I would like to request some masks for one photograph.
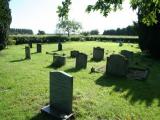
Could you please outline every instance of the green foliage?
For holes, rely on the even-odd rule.
[[[97,30],[91,30],[90,33],[90,35],[98,35],[99,33],[99,31]]]
[[[70,34],[72,31],[73,33],[81,29],[82,27],[80,23],[73,20],[71,21],[67,19],[63,20],[61,20],[57,25],[57,29],[61,31],[69,33],[68,34],[68,38]]]
[[[70,9],[69,8],[70,4],[71,6],[71,0],[66,0],[62,2],[62,6],[58,6],[57,10],[58,9],[57,11],[58,15],[58,16],[60,20],[67,19],[68,19],[68,14]]]
[[[14,28],[10,28],[9,33],[9,35],[13,35],[24,34],[28,34],[32,35],[33,33],[34,32],[30,29],[24,29]]]
[[[80,33],[80,34],[84,36],[86,36],[90,35],[90,32],[85,31]]]
[[[8,31],[10,26],[11,20],[11,12],[9,8],[9,0],[0,0],[0,50],[4,49],[7,43],[8,35]]]
[[[45,31],[39,30],[38,31],[37,35],[45,35],[46,34]]]

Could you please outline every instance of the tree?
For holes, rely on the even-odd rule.
[[[99,31],[97,30],[91,30],[90,33],[92,35],[98,35],[99,33]]]
[[[11,15],[11,10],[9,8],[9,1],[11,0],[0,0],[0,50],[4,49],[6,46],[8,37],[8,33],[11,21],[12,20]]]
[[[82,27],[80,23],[72,20],[73,21],[67,20],[61,20],[57,25],[57,27],[58,29],[63,31],[66,32],[67,32],[69,38],[71,32],[75,32],[81,29]]]
[[[38,31],[37,35],[45,35],[45,31],[39,30]]]

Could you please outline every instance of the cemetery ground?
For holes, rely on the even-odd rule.
[[[42,53],[36,53],[36,44],[33,44],[33,48],[31,48],[31,60],[25,60],[25,55],[24,53],[25,49],[25,45],[10,46],[6,49],[0,52],[0,120],[51,120],[51,118],[41,113],[40,109],[49,103],[49,72],[55,70],[64,71],[72,75],[74,79],[73,92],[73,111],[77,120],[159,120],[160,118],[160,73],[159,75],[160,62],[141,55],[140,51],[137,44],[130,44],[126,43],[120,48],[118,43],[106,42],[95,42],[69,42],[63,43],[63,51],[57,51],[57,44],[42,44]],[[129,50],[135,53],[134,57],[131,61],[133,66],[134,65],[142,67],[146,67],[150,69],[150,74],[147,80],[143,81],[133,80],[127,78],[121,77],[112,77],[105,74],[101,72],[90,73],[92,67],[99,68],[106,65],[106,57],[114,53],[118,53],[122,50]],[[78,70],[75,69],[75,58],[70,58],[70,50],[77,50],[84,53],[88,54],[88,63],[86,69]],[[49,54],[46,54],[46,52],[56,53],[61,54],[65,54],[67,57],[65,65],[60,68],[54,69],[50,66],[53,60],[53,56]],[[93,47],[96,47],[99,46],[105,49],[105,55],[104,59],[100,62],[95,62],[91,60],[92,57]]]

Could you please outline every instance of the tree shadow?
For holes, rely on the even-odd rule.
[[[31,118],[30,120],[60,120],[52,116],[45,113],[38,113],[38,114]]]
[[[157,79],[155,80],[150,79],[150,80],[139,82],[141,81],[134,80],[130,80],[126,78],[115,77],[107,75],[104,75],[97,79],[95,83],[102,86],[103,87],[112,87],[114,92],[120,93],[124,92],[123,97],[128,100],[129,100],[131,104],[134,104],[138,102],[141,103],[145,103],[146,106],[151,106],[154,100],[157,99],[158,101],[158,106],[160,106],[160,80]]]
[[[15,62],[21,62],[26,60],[30,60],[31,59],[27,59],[21,58],[23,59],[21,59],[9,61],[14,63]]]

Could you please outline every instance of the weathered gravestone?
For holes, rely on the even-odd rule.
[[[87,55],[83,53],[79,53],[77,57],[76,58],[76,69],[80,69],[88,67],[87,66]]]
[[[52,66],[55,67],[60,67],[64,65],[65,65],[66,61],[66,57],[65,56],[55,55],[53,57],[53,61]]]
[[[37,53],[43,52],[42,51],[42,46],[39,42],[37,45]]]
[[[121,53],[123,55],[127,58],[128,58],[128,59],[133,57],[134,53],[130,51],[126,50],[122,50]]]
[[[94,47],[93,50],[93,60],[98,61],[99,61],[103,60],[104,56],[104,49],[99,47]]]
[[[25,46],[25,59],[31,59],[30,48],[29,46]]]
[[[32,42],[28,42],[29,47],[32,48]]]
[[[70,57],[74,58],[78,56],[79,52],[79,51],[74,50],[70,52]]]
[[[106,73],[108,74],[108,73],[112,75],[119,76],[126,76],[126,75],[128,71],[128,60],[125,56],[117,54],[114,54],[109,57],[107,59]]]
[[[73,91],[73,77],[68,74],[64,72],[60,71],[61,72],[50,72],[50,105],[47,106],[41,109],[43,111],[47,113],[56,117],[64,120],[65,119],[69,119],[72,115],[73,117],[72,108]]]
[[[58,51],[61,51],[62,49],[62,43],[60,41],[58,44]]]

